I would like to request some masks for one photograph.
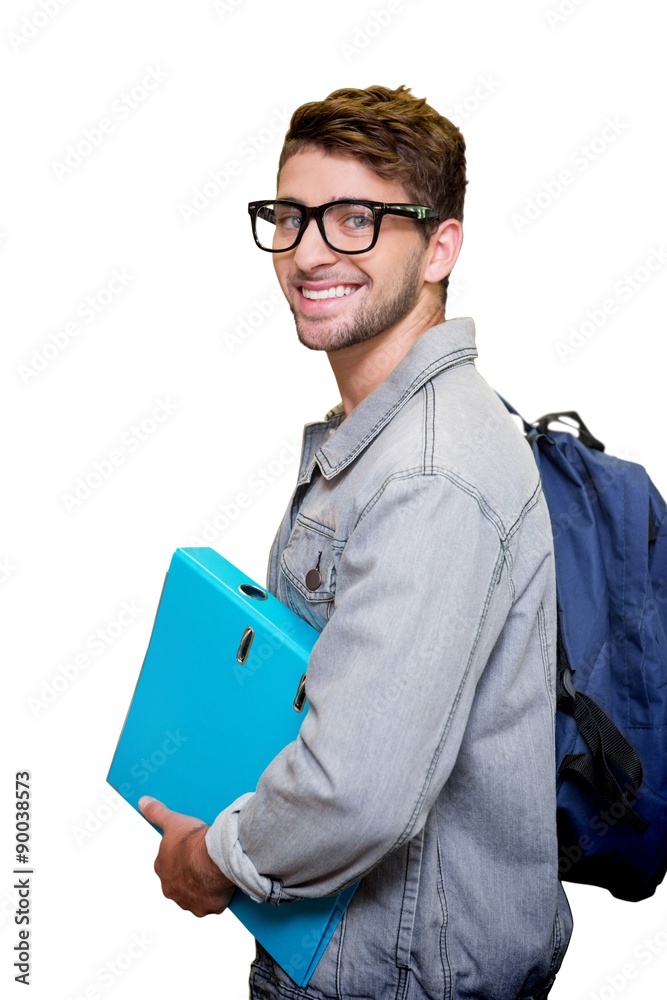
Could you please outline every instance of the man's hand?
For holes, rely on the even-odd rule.
[[[173,900],[181,907],[200,917],[213,913],[220,913],[228,906],[235,888],[209,856],[204,839],[208,826],[199,819],[170,810],[162,802],[144,795],[139,801],[139,807],[143,815],[163,831],[162,841],[154,867],[161,881],[164,895]]]

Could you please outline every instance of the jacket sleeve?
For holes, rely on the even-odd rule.
[[[512,596],[503,526],[472,488],[443,474],[391,478],[366,508],[346,544],[338,566],[334,611],[311,652],[307,680],[308,711],[297,737],[265,769],[254,793],[247,793],[219,814],[205,836],[209,853],[222,870],[253,899],[274,901],[333,894],[361,876],[419,831],[456,760],[477,683],[510,610]]]

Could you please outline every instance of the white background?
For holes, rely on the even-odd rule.
[[[531,419],[551,409],[577,408],[610,452],[645,463],[659,488],[667,493],[667,462],[663,442],[665,268],[652,250],[666,248],[663,9],[652,0],[578,0],[430,3],[424,0],[310,2],[130,0],[42,0],[4,0],[0,14],[0,272],[4,362],[0,374],[3,435],[0,612],[3,627],[2,832],[0,843],[0,965],[13,997],[24,992],[13,980],[13,776],[18,769],[33,772],[32,998],[202,996],[244,998],[252,941],[230,914],[198,921],[162,898],[152,867],[158,835],[112,796],[104,778],[138,673],[170,554],[218,518],[208,542],[262,581],[269,545],[292,488],[302,423],[320,417],[338,398],[326,358],[299,347],[287,307],[277,303],[271,259],[253,247],[246,208],[247,200],[272,196],[285,118],[303,101],[322,98],[336,87],[404,84],[460,124],[468,143],[469,179],[464,248],[454,274],[448,318],[468,314],[477,321],[480,372]],[[570,887],[576,930],[553,996],[556,1000],[663,998],[667,963],[667,890],[664,884],[650,902],[622,904],[601,890]],[[84,500],[70,497],[113,451],[123,460]],[[106,118],[112,124],[97,146],[78,145]],[[111,640],[100,654],[90,644],[98,628]],[[115,270],[126,277],[113,297],[105,292]],[[117,624],[123,604],[135,608],[130,625]],[[647,939],[656,951],[649,963],[636,951]],[[588,320],[570,352],[557,350]],[[567,169],[572,182],[559,191],[556,178]],[[240,169],[225,181],[224,170],[232,159]],[[251,496],[245,510],[235,504],[240,492]],[[198,187],[202,208],[189,214]],[[623,276],[636,273],[636,292]]]

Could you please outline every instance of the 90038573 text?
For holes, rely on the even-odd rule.
[[[18,867],[14,870],[14,874],[22,877],[15,879],[14,888],[17,893],[17,903],[14,920],[17,927],[17,940],[13,947],[15,958],[13,965],[16,969],[15,981],[30,985],[31,959],[30,930],[31,920],[31,907],[30,902],[32,869],[28,868],[30,849],[30,771],[17,771],[15,778],[16,811],[15,816],[15,856]]]

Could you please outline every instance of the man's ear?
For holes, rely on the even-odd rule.
[[[451,218],[442,222],[429,241],[428,262],[424,276],[426,282],[438,283],[444,279],[452,270],[459,254],[463,239],[462,225],[458,220]]]

